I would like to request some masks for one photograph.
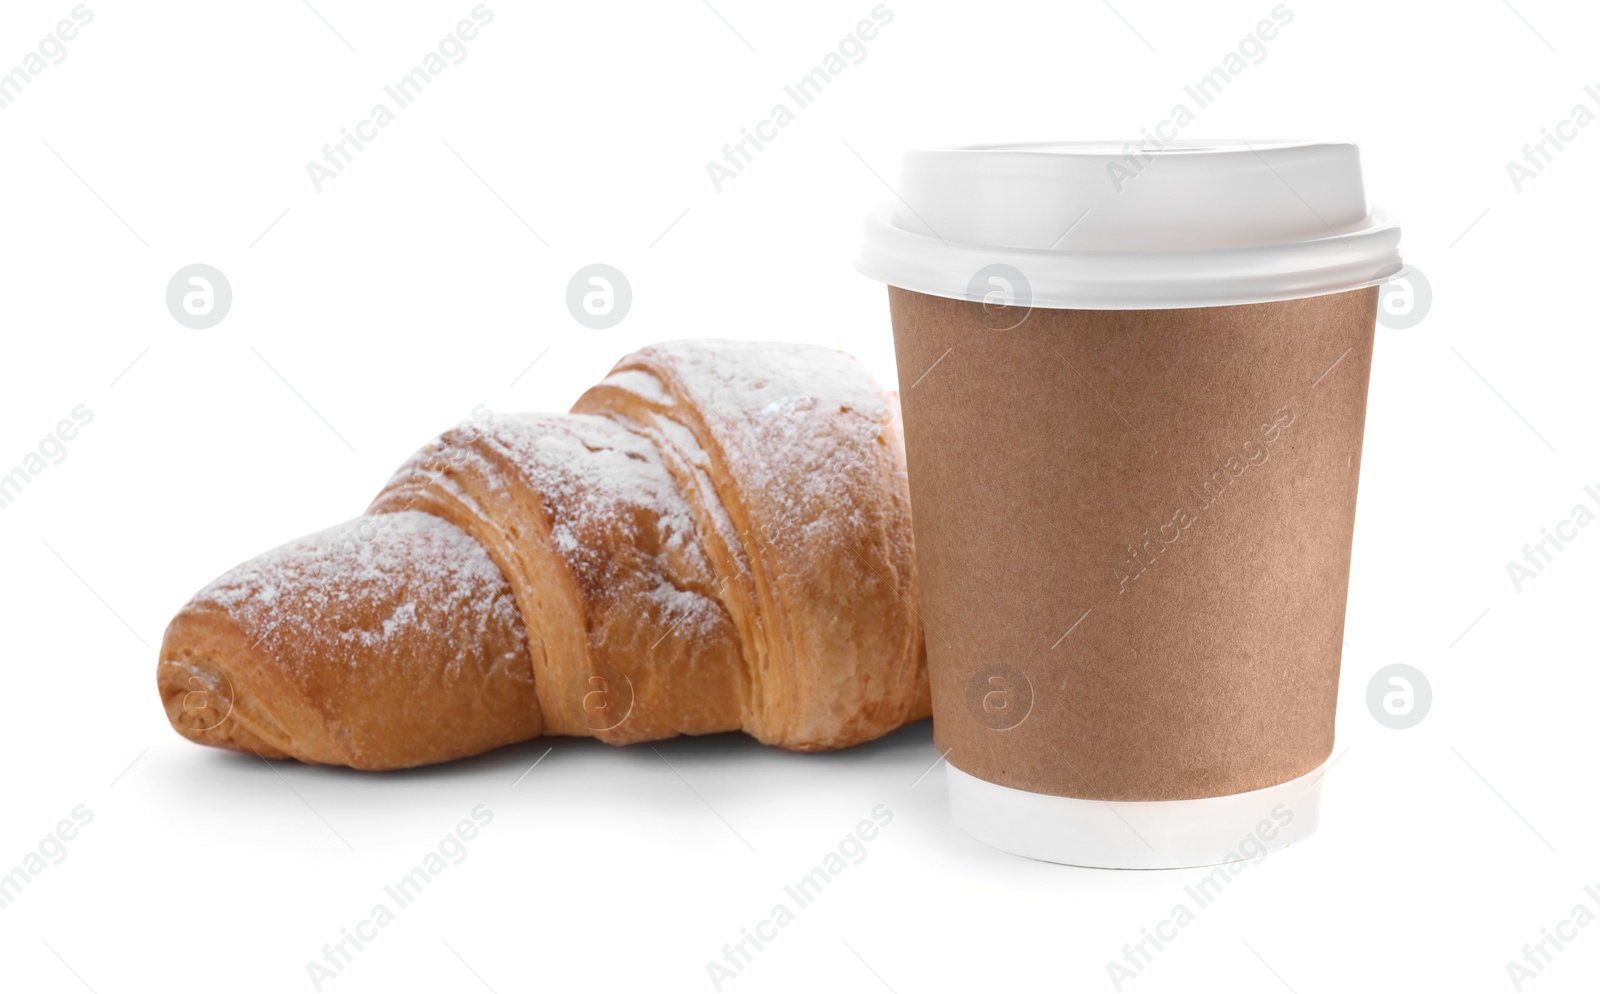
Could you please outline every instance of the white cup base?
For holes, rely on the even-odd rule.
[[[1006,852],[1052,862],[1099,868],[1158,869],[1204,866],[1258,858],[1309,836],[1315,830],[1319,813],[1323,765],[1286,783],[1232,795],[1185,800],[1139,801],[1109,801],[1062,797],[1021,790],[985,781],[948,764],[947,778],[952,815],[960,828],[981,841]]]

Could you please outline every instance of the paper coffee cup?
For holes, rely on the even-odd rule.
[[[916,150],[905,155],[898,201],[871,214],[859,269],[889,284],[938,748],[947,756],[952,813],[966,831],[1008,852],[1077,865],[1150,868],[1201,865],[1254,857],[1308,835],[1318,819],[1321,768],[1331,754],[1351,544],[1379,283],[1400,273],[1399,226],[1367,207],[1354,145],[1299,142],[1176,143],[1156,152],[1085,143]]]

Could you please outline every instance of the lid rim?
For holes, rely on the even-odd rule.
[[[1026,281],[1026,306],[1050,309],[1129,310],[1243,305],[1324,295],[1381,284],[1400,274],[1404,265],[1399,252],[1400,225],[1377,207],[1369,215],[1370,224],[1358,230],[1297,242],[1160,252],[1026,249],[998,247],[966,242],[945,242],[886,223],[895,205],[881,205],[866,220],[867,237],[854,267],[865,276],[902,289],[958,300],[983,301],[988,294],[973,290],[974,277],[989,266],[1007,266]]]
[[[1356,144],[1297,140],[1189,140],[1171,143],[1147,155],[1133,143],[1067,142],[984,144],[906,151],[896,199],[868,213],[857,270],[890,285],[949,298],[1063,309],[1147,309],[1256,303],[1339,292],[1383,282],[1401,271],[1399,221],[1367,203]]]

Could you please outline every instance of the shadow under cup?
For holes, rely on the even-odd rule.
[[[1045,306],[1028,306],[915,290],[889,280],[937,744],[947,754],[953,815],[970,834],[1010,852],[1079,865],[1146,868],[1200,865],[1252,858],[1309,835],[1318,818],[1322,766],[1331,754],[1354,518],[1379,288],[1374,285],[1267,301],[1211,306],[1097,307]]]

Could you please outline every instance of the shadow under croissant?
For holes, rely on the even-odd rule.
[[[885,789],[908,788],[937,758],[930,719],[922,718],[872,741],[848,749],[804,754],[763,744],[740,731],[691,736],[614,747],[587,737],[543,736],[448,762],[381,771],[366,771],[339,765],[312,764],[242,751],[216,750],[206,752],[203,762],[218,769],[232,771],[259,767],[263,758],[279,769],[294,768],[304,775],[331,778],[351,785],[443,782],[461,779],[501,782],[508,789],[534,781],[544,764],[568,761],[579,755],[585,764],[623,768],[662,767],[663,762],[676,769],[721,764],[735,777],[742,770],[758,767],[768,775],[775,770],[812,771],[893,767],[914,772],[902,782],[885,780]],[[746,793],[761,793],[768,777],[750,779]],[[775,793],[786,792],[781,780],[773,784]]]

